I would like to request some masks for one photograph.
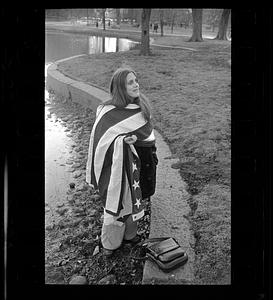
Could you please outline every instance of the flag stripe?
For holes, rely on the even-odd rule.
[[[114,150],[114,141],[109,147],[109,148],[105,156],[104,162],[103,165],[103,171],[100,177],[98,184],[99,187],[100,185],[100,195],[103,202],[105,203],[106,198],[107,194],[108,187],[111,175],[112,159],[113,154]]]
[[[110,143],[122,132],[124,134],[128,133],[135,130],[137,128],[139,128],[143,126],[144,122],[145,122],[143,118],[140,118],[141,112],[138,113],[128,118],[109,128],[109,130],[105,132],[105,133],[100,139],[96,147],[94,146],[93,158],[94,172],[97,181],[98,181],[101,173],[103,161],[103,159],[108,148]]]
[[[134,132],[131,133],[134,134],[138,137],[136,138],[141,141],[146,139],[152,131],[153,129],[150,123],[148,122],[145,123],[145,124]]]
[[[140,109],[133,109],[135,110],[129,109],[123,109],[115,108],[112,110],[108,111],[104,113],[96,127],[95,132],[94,146],[96,149],[98,143],[100,139],[105,133],[108,130],[113,126],[126,119],[132,116],[132,115],[140,112]]]
[[[139,219],[144,216],[144,209],[141,210],[141,211],[135,214],[132,214],[132,218],[134,222],[135,221]]]
[[[110,178],[107,190],[107,195],[106,197],[108,201],[106,203],[105,209],[112,211],[112,212],[117,214],[120,201],[120,196],[122,189],[122,176],[110,176]],[[115,140],[114,145],[114,149],[112,157],[111,174],[121,175],[123,171],[123,160],[119,158],[123,158],[123,138],[124,137],[120,136]]]
[[[143,216],[142,192],[140,186],[140,160],[134,146],[124,142],[124,137],[128,134],[135,134],[137,138],[136,146],[139,141],[145,145],[151,145],[155,143],[153,129],[150,123],[145,120],[139,106],[134,104],[130,104],[124,108],[117,108],[111,105],[108,106],[98,107],[96,119],[91,133],[86,174],[86,179],[98,189],[106,211],[115,216],[131,213],[135,220]],[[127,195],[125,202],[124,196]],[[125,193],[129,193],[130,197]],[[130,204],[128,207],[128,200]]]
[[[86,168],[86,179],[87,183],[91,184],[92,180],[91,178],[93,177],[93,180],[96,178],[94,178],[94,174],[92,171],[93,175],[93,176],[91,174],[91,166],[93,159],[93,149],[95,129],[97,125],[101,119],[103,115],[109,111],[114,109],[115,107],[116,106],[109,105],[105,106],[101,105],[99,105],[97,109],[96,115],[96,119],[93,126],[90,137],[89,147],[88,154],[88,158]],[[97,190],[97,183],[95,187]]]
[[[144,142],[151,141],[155,142],[155,138],[154,131],[153,129],[151,133],[146,139],[143,140]]]

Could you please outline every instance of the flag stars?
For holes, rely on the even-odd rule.
[[[142,200],[137,198],[136,201],[137,202],[133,205],[136,205],[138,208],[139,209],[140,204],[141,206],[140,200]]]
[[[133,173],[136,169],[137,171],[137,165],[133,162],[132,164],[133,168]]]
[[[132,185],[134,188],[135,190],[137,187],[141,187],[139,185],[139,181],[135,181],[134,179],[134,184]]]

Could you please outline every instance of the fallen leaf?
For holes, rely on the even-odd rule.
[[[94,250],[93,255],[94,256],[99,253],[99,246],[96,246]]]

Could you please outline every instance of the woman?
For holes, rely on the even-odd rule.
[[[96,119],[91,132],[87,165],[86,170],[86,181],[98,191],[104,204],[104,217],[101,235],[101,240],[104,256],[111,256],[114,250],[120,247],[122,242],[135,243],[139,242],[140,238],[137,234],[137,221],[144,216],[142,200],[154,194],[156,169],[157,162],[154,131],[151,122],[151,109],[147,99],[140,93],[138,81],[135,72],[128,68],[119,68],[113,75],[110,84],[110,100],[97,107]]]

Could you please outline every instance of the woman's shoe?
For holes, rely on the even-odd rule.
[[[102,255],[106,257],[109,257],[113,255],[114,251],[115,250],[113,250],[102,248]]]
[[[132,239],[128,240],[124,239],[123,242],[127,244],[134,244],[132,245],[139,243],[141,241],[141,237],[138,235],[137,235]]]

